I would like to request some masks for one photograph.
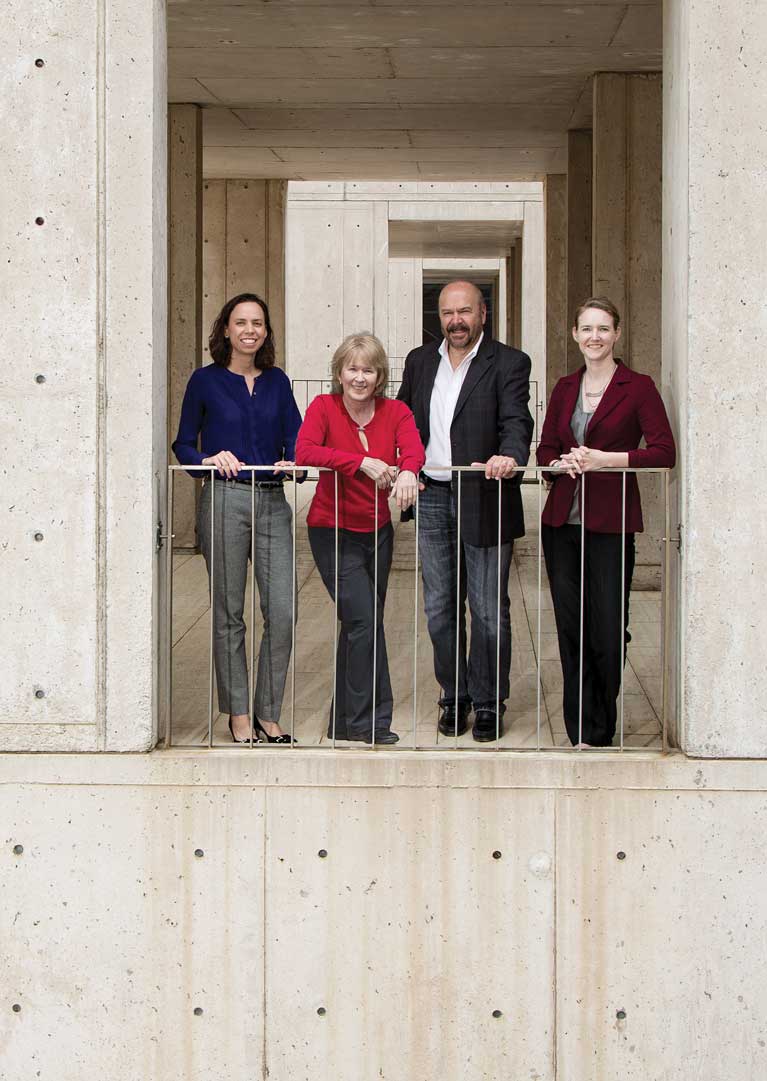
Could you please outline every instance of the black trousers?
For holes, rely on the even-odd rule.
[[[374,625],[376,629],[375,734],[390,731],[393,703],[383,622],[383,612],[393,551],[393,529],[390,523],[378,530],[377,604],[374,587],[375,534],[339,529],[338,554],[338,612],[341,625],[338,641],[335,693],[335,734],[337,738],[373,741],[373,653]],[[335,600],[335,553],[334,528],[309,527],[308,531],[311,549],[322,580],[331,597]],[[328,736],[333,736],[333,706],[331,702]]]
[[[580,631],[581,525],[554,527],[542,525],[542,544],[554,609],[563,677],[563,715],[568,736],[574,745],[581,741],[594,746],[610,746],[615,735],[617,719],[617,704],[628,641],[629,595],[635,560],[634,534],[607,534],[584,531],[582,724],[579,733],[580,673]],[[625,545],[625,602],[621,613],[621,564]]]

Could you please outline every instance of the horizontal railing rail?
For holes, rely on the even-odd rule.
[[[547,747],[542,743],[542,622],[543,556],[540,524],[543,507],[543,495],[552,471],[546,467],[530,466],[522,470],[537,487],[537,565],[535,651],[536,661],[536,738],[534,747],[503,747],[500,742],[500,635],[502,588],[499,556],[495,598],[496,617],[495,708],[497,723],[495,740],[479,748],[472,745],[470,749],[557,751],[577,754],[583,749],[584,653],[585,512],[580,514],[579,648],[578,745],[571,747]],[[660,467],[594,469],[579,476],[582,510],[586,505],[589,475],[621,475],[621,529],[622,543],[620,613],[626,610],[625,579],[625,557],[627,477],[631,475],[658,475],[663,491],[662,580],[660,673],[661,683],[660,732],[662,753],[668,750],[668,653],[670,602],[668,585],[671,553],[669,469]],[[213,465],[170,465],[168,471],[166,534],[170,542],[166,549],[165,640],[166,655],[165,746],[191,746],[173,743],[174,692],[173,673],[173,529],[175,482],[177,473],[187,473],[211,482],[221,472]],[[411,693],[413,700],[411,739],[399,749],[418,750],[446,749],[446,744],[424,743],[419,737],[418,675],[420,598],[421,594],[419,548],[419,493],[413,508],[416,553],[413,562],[413,656]],[[214,567],[216,483],[211,486],[211,514],[209,599],[207,745],[213,748],[215,723],[214,602],[217,584]],[[298,484],[292,482],[292,618],[289,707],[289,732],[295,747],[296,715],[297,576],[296,565],[298,520],[297,509]],[[483,473],[483,466],[429,466],[432,472],[450,472],[454,479],[453,487],[456,506],[456,611],[461,609],[462,484],[467,475]],[[338,666],[337,633],[339,620],[338,579],[339,557],[339,476],[334,474],[335,512],[335,574],[332,678],[333,712],[330,743],[324,747],[315,745],[313,749],[336,749],[336,678]],[[254,573],[251,594],[249,629],[249,661],[250,747],[258,742],[255,732],[254,702],[256,641],[256,586]],[[625,745],[625,673],[626,641],[621,630],[621,640],[616,644],[623,658],[618,705],[618,744],[599,750],[625,752],[644,749]],[[376,747],[375,721],[377,654],[377,623],[374,619],[371,665],[373,693],[370,746]],[[311,483],[331,470],[298,464],[280,471],[291,479],[301,478]],[[256,566],[256,484],[251,484],[251,568]],[[502,532],[502,489],[509,479],[497,479],[497,544],[500,549]],[[240,474],[275,476],[274,465],[240,467]],[[379,529],[378,492],[371,480],[375,534]],[[374,597],[378,597],[378,544],[374,544]],[[456,688],[460,653],[460,619],[456,617]],[[450,750],[466,749],[459,745],[457,729]]]

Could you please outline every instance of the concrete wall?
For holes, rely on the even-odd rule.
[[[567,176],[562,174],[553,174],[546,177],[544,193],[546,247],[546,379],[545,396],[547,402],[558,379],[567,374],[567,341],[569,334],[567,308]]]
[[[767,69],[760,58],[767,36],[767,10],[763,4],[744,0],[724,8],[693,0],[666,4],[667,61],[664,76],[664,295],[663,302],[664,382],[680,444],[681,457],[676,493],[683,540],[677,578],[679,623],[675,649],[680,671],[681,744],[691,753],[707,756],[767,756],[767,624],[763,568],[767,562],[764,480],[761,468],[744,468],[744,463],[761,463],[767,451],[762,358],[767,348],[767,263],[767,224],[761,191],[767,166],[767,130],[755,115],[755,104],[767,97]]]
[[[156,711],[159,566],[154,544],[164,501],[166,441],[166,62],[164,4],[151,0],[102,8],[96,23],[93,7],[74,0],[55,5],[35,1],[6,5],[2,90],[6,117],[0,135],[0,174],[7,227],[2,240],[4,330],[14,356],[5,373],[6,396],[1,452],[5,464],[2,539],[6,616],[3,635],[1,749],[141,749],[152,745]]]
[[[269,306],[275,338],[277,363],[284,367],[285,345],[284,242],[285,182],[278,180],[228,180],[206,179],[203,184],[203,305],[201,355],[209,362],[207,343],[213,321],[227,299],[241,292],[254,292],[263,297]]]
[[[443,264],[456,276],[491,260],[505,278],[505,258],[492,234],[514,226],[525,235],[521,272],[520,324],[522,348],[533,357],[533,379],[545,386],[545,244],[541,184],[440,184],[361,182],[307,183],[289,182],[286,253],[287,369],[293,378],[326,379],[333,351],[345,334],[372,327],[385,343],[393,367],[400,368],[408,351],[421,342],[423,274]],[[389,233],[413,238],[390,249]],[[492,257],[485,250],[490,243],[496,249]],[[460,237],[451,241],[451,229]]]
[[[377,1078],[459,1081],[535,1078],[541,1081],[754,1080],[767,1072],[763,951],[767,914],[763,901],[767,796],[764,763],[692,763],[681,757],[513,756],[260,750],[114,757],[18,757],[0,761],[0,810],[5,838],[0,879],[0,935],[4,944],[4,1007],[0,1014],[4,1081],[129,1079],[358,1081]]]

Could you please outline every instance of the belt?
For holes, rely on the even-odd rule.
[[[266,481],[261,481],[250,478],[255,478],[255,474],[251,474],[246,478],[229,478],[216,476],[215,479],[218,484],[224,484],[231,487],[246,486],[250,487],[253,486],[259,489],[275,489],[284,487],[282,480]]]
[[[452,481],[444,481],[436,480],[423,473],[422,473],[420,478],[427,487],[435,486],[434,487],[450,489],[452,485]]]

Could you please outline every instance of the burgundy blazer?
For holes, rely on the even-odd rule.
[[[675,463],[675,443],[662,399],[651,377],[631,370],[618,360],[618,367],[589,423],[585,439],[587,447],[612,452],[628,452],[628,467],[672,467]],[[577,445],[570,422],[576,404],[585,367],[560,379],[552,392],[537,452],[538,466],[546,466]],[[587,472],[585,476],[585,528],[600,533],[620,533],[622,512],[622,473]],[[581,481],[562,474],[552,473],[553,483],[542,516],[543,524],[560,527],[567,522],[574,494]],[[642,532],[643,526],[639,489],[636,474],[626,474],[626,532]],[[638,449],[643,437],[647,446]]]

